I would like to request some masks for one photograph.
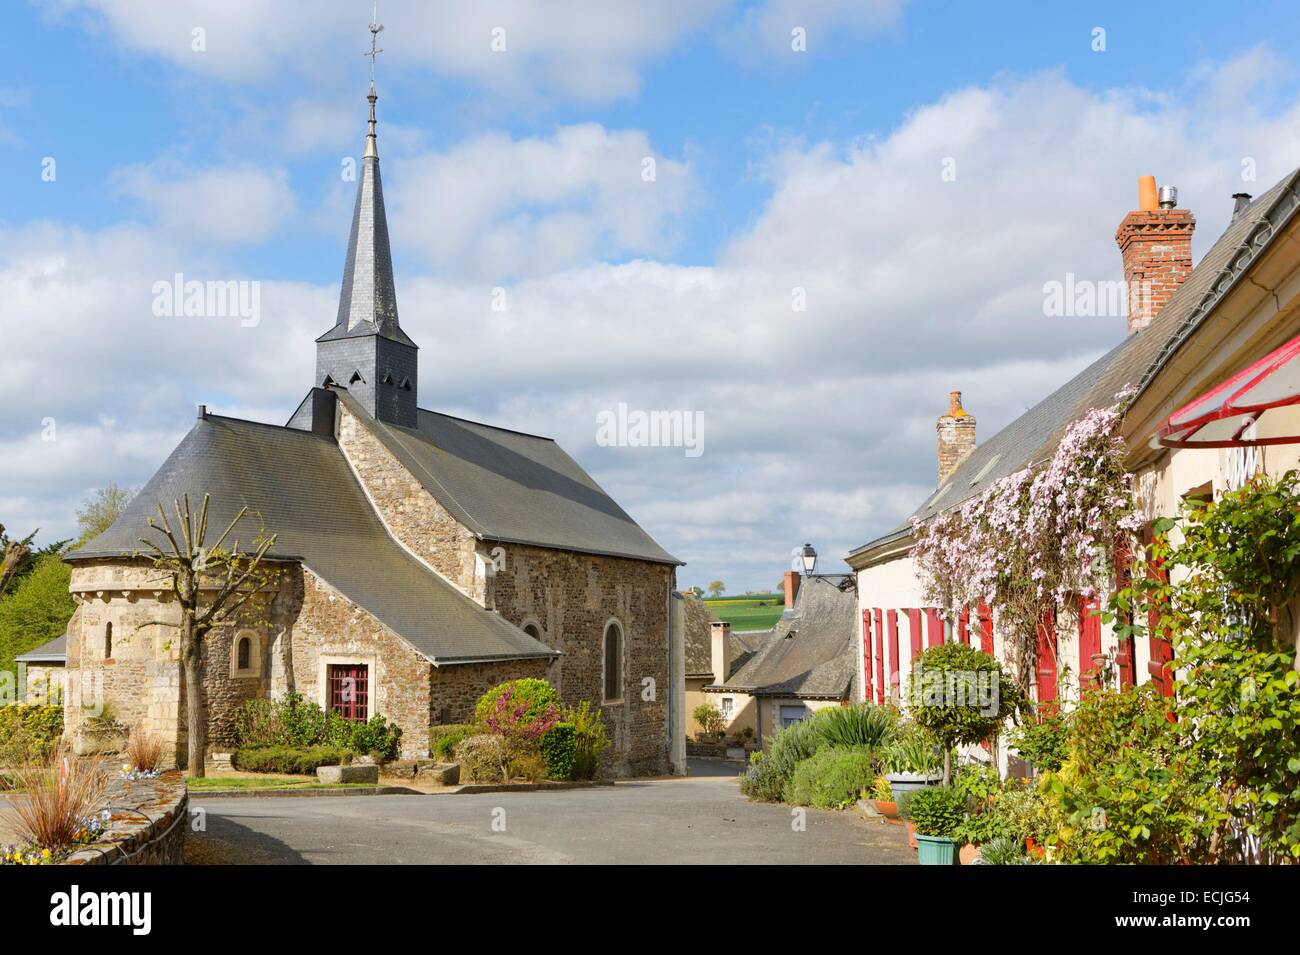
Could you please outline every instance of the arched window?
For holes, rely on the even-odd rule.
[[[113,630],[112,623],[108,622],[105,626],[104,647],[104,659],[111,659],[113,650]]]
[[[522,625],[521,629],[527,634],[535,639],[542,640],[542,630],[539,623],[533,620],[529,620]]]
[[[258,678],[261,674],[262,650],[261,635],[254,629],[244,629],[233,635],[230,652],[230,677],[235,678]]]
[[[604,702],[620,702],[623,697],[623,635],[620,625],[615,621],[610,621],[606,626],[603,645]]]
[[[237,668],[242,671],[250,669],[251,645],[250,637],[244,636],[239,638],[237,646]]]

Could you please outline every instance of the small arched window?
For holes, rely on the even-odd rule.
[[[237,646],[237,668],[242,671],[250,669],[251,645],[251,639],[245,635],[239,638]]]
[[[112,658],[113,650],[113,627],[111,621],[105,624],[104,649],[104,659],[108,659]]]
[[[612,621],[606,625],[603,644],[604,668],[604,702],[617,702],[623,699],[623,635],[618,622]]]
[[[524,625],[522,629],[527,634],[533,638],[539,640],[541,639],[541,631],[539,625],[533,622],[529,622]]]

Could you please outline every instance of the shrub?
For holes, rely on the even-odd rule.
[[[504,737],[489,732],[467,737],[458,744],[456,751],[463,777],[475,782],[504,782],[508,780],[512,756],[509,745]]]
[[[476,722],[485,725],[498,714],[500,697],[508,695],[512,708],[525,707],[518,717],[519,722],[531,723],[539,719],[551,708],[559,709],[561,701],[555,689],[543,679],[524,678],[505,682],[494,687],[483,694],[476,704],[475,713]]]
[[[586,780],[595,779],[599,774],[601,756],[608,743],[605,726],[601,714],[586,701],[582,701],[577,707],[570,707],[564,714],[565,722],[571,723],[575,726],[576,739],[573,778],[577,780]]]
[[[997,838],[1014,836],[1011,827],[1003,816],[993,812],[986,811],[973,813],[966,816],[950,835],[956,842],[983,845]]]
[[[298,748],[323,746],[370,754],[381,759],[391,759],[397,755],[400,742],[401,729],[377,714],[367,722],[349,721],[337,712],[323,710],[319,705],[297,693],[290,693],[276,700],[258,699],[246,701],[236,715],[236,732],[239,748],[287,747]]]
[[[562,722],[555,725],[540,738],[540,752],[547,778],[558,780],[572,780],[574,776],[577,748],[577,728],[571,723]]]
[[[330,746],[293,747],[288,746],[263,746],[237,749],[232,756],[232,765],[241,771],[309,775],[314,774],[318,767],[344,764],[350,761],[352,754],[349,750]]]
[[[994,802],[990,810],[1005,823],[1008,829],[1022,841],[1027,838],[1033,838],[1039,845],[1046,845],[1057,832],[1064,821],[1062,814],[1044,799],[1037,786],[1030,784],[1012,784]]]
[[[875,759],[871,750],[860,747],[828,747],[820,750],[811,757],[798,764],[787,787],[788,793],[786,801],[798,805],[809,805],[819,808],[838,809],[855,803],[862,789],[871,785],[875,774]]]
[[[63,708],[59,706],[46,706],[22,704],[0,705],[0,766],[16,766],[25,762],[40,762],[45,760],[58,744],[63,732]]]
[[[788,777],[782,775],[777,772],[771,759],[761,751],[751,753],[746,771],[740,778],[740,790],[749,800],[763,802],[781,802]]]
[[[444,762],[450,761],[454,755],[455,747],[468,736],[481,732],[482,729],[471,724],[448,724],[431,727],[429,731],[430,741],[430,755]]]
[[[893,739],[898,714],[893,709],[868,702],[852,706],[828,708],[818,711],[812,719],[825,745],[842,747],[863,746],[876,750],[883,748]]]
[[[909,802],[909,816],[913,823],[917,834],[938,837],[952,837],[965,818],[966,798],[954,787],[934,786],[921,789],[913,794]]]
[[[1048,702],[1039,705],[1035,714],[1012,733],[1009,741],[1023,759],[1030,763],[1039,771],[1059,771],[1069,752],[1068,723],[1058,704]]]
[[[546,777],[546,769],[541,757],[535,754],[527,753],[513,756],[509,761],[506,781],[522,781],[534,783],[539,781]]]
[[[400,728],[394,724],[389,724],[382,715],[376,715],[364,723],[358,722],[351,725],[348,748],[356,752],[365,753],[382,760],[389,760],[395,758],[399,751],[401,732]]]
[[[714,736],[722,732],[725,726],[725,720],[720,710],[711,703],[705,702],[694,708],[691,714],[706,735]]]

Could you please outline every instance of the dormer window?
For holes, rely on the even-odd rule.
[[[393,386],[395,382],[394,381],[393,377],[390,372],[384,376],[383,380],[383,384],[389,386]]]
[[[364,380],[358,371],[354,371],[352,375],[349,380],[349,385],[357,384],[355,383],[359,382],[364,383]]]
[[[401,385],[402,390],[407,391],[411,391],[411,382],[409,378],[403,378]]]

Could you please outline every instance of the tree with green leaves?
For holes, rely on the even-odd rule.
[[[725,591],[725,584],[720,580],[714,580],[707,585],[707,589],[710,596],[716,598],[721,596]]]
[[[76,606],[69,590],[71,571],[58,554],[45,554],[37,560],[31,572],[24,576],[0,602],[0,671],[14,672],[14,658],[64,633]]]
[[[96,489],[76,512],[76,517],[80,532],[78,544],[83,544],[107,530],[120,516],[126,506],[135,495],[134,489],[124,488],[110,481],[105,487]]]
[[[243,506],[214,542],[207,543],[209,496],[205,494],[199,513],[193,514],[187,495],[174,502],[176,522],[175,528],[160,502],[157,506],[158,521],[148,518],[148,529],[162,540],[139,539],[154,567],[164,575],[180,608],[180,622],[153,620],[140,626],[161,625],[178,629],[186,696],[188,772],[194,776],[205,776],[206,740],[206,717],[203,701],[203,641],[215,629],[237,624],[242,621],[241,612],[259,592],[275,584],[279,571],[264,561],[276,538],[260,529],[251,542],[251,549],[241,549],[239,539],[232,537],[238,525],[250,512]]]

